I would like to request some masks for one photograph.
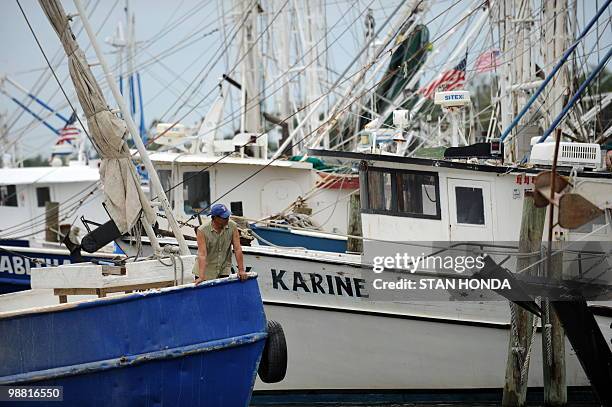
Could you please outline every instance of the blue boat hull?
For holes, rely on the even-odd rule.
[[[201,406],[248,406],[266,336],[266,321],[256,279],[252,278],[243,283],[233,280],[211,281],[198,286],[135,294],[73,305],[69,304],[49,310],[0,318],[0,349],[11,349],[0,353],[0,384],[48,386],[63,386],[64,405],[95,406],[105,405],[122,406],[173,406],[178,405]]]

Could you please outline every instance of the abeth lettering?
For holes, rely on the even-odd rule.
[[[18,256],[4,255],[6,256],[0,256],[0,273],[4,273],[20,275],[29,275],[31,267],[45,267],[58,266],[62,264],[70,264],[70,260],[67,259],[63,260],[55,258],[36,258],[42,262],[41,264],[31,262],[31,259]]]
[[[310,293],[315,294],[324,294],[365,298],[370,297],[365,289],[365,280],[360,278],[356,278],[317,274],[319,273],[300,273],[302,272],[271,269],[272,283],[273,288],[277,290],[281,290]]]

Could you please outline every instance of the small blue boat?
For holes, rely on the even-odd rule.
[[[266,338],[266,320],[256,278],[251,276],[245,283],[232,278],[209,281],[197,286],[190,285],[29,310],[0,315],[0,366],[0,385],[63,386],[63,405],[78,406],[248,406]],[[30,403],[34,406],[41,405],[39,401]],[[18,405],[29,405],[27,401]]]
[[[345,253],[347,249],[347,238],[333,235],[325,232],[293,230],[287,227],[277,226],[260,226],[250,223],[249,227],[261,245],[272,245],[291,248],[296,247],[312,250],[341,253]]]

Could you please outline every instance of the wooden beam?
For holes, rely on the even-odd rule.
[[[157,282],[137,284],[110,287],[94,288],[93,287],[87,288],[58,288],[54,289],[54,295],[59,296],[60,303],[67,303],[67,295],[96,295],[101,298],[106,297],[107,294],[112,293],[121,292],[130,293],[134,291],[140,291],[150,289],[155,289],[159,288],[170,287],[174,285],[174,281],[160,281],[162,282]]]

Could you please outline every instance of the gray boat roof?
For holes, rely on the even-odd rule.
[[[526,173],[535,175],[544,170],[551,169],[541,166],[522,166],[502,164],[495,165],[491,164],[474,163],[457,160],[408,157],[386,154],[378,154],[318,149],[309,149],[308,154],[312,156],[322,157],[335,158],[345,161],[372,161],[387,162],[438,168],[448,168],[481,172],[500,173]],[[612,172],[608,171],[594,171],[586,169],[577,172],[578,176],[586,178],[595,178],[612,179]],[[564,167],[559,167],[558,172],[567,176],[571,169]]]

